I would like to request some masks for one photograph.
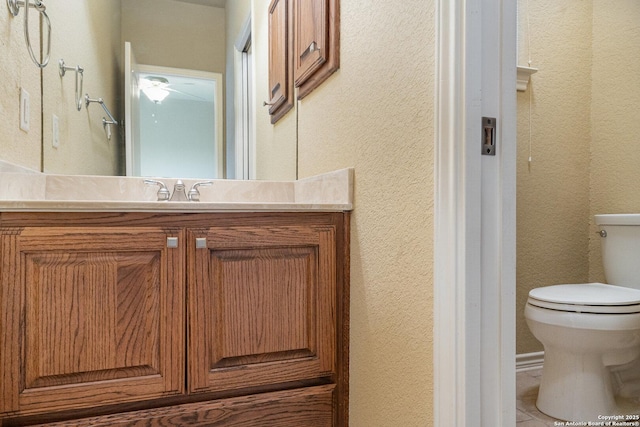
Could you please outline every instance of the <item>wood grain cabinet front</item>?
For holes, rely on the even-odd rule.
[[[1,230],[2,267],[0,289],[2,324],[0,331],[0,412],[32,413],[99,406],[181,394],[184,390],[184,287],[174,285],[182,282],[184,274],[184,249],[167,247],[167,238],[182,239],[183,231],[144,227],[89,228],[49,227],[27,227]]]
[[[71,213],[0,213],[0,427],[37,424],[75,426],[104,425],[348,426],[348,213],[215,214]]]
[[[189,271],[193,272],[189,284],[189,354],[189,388],[189,392],[229,390],[327,377],[331,378],[335,373],[335,301],[336,285],[335,228],[325,226],[290,226],[274,227],[246,226],[242,227],[214,227],[199,231],[189,231],[188,242],[194,253],[189,256]]]
[[[293,108],[293,63],[291,54],[292,48],[292,22],[290,18],[292,8],[290,0],[272,0],[268,8],[269,46],[269,98],[268,105],[272,124],[274,124]]]
[[[293,0],[293,32],[294,46],[293,51],[294,73],[294,83],[298,90],[298,99],[302,99],[317,87],[339,68],[340,49],[339,30],[339,0]]]

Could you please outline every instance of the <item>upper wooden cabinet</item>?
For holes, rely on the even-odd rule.
[[[293,107],[294,87],[298,88],[297,98],[302,99],[339,68],[339,0],[272,0],[269,7],[269,113],[273,124]]]
[[[292,7],[291,0],[272,0],[269,9],[269,97],[268,105],[272,124],[276,122],[293,107],[293,87],[292,83],[293,73],[293,64],[291,55],[292,47],[292,32],[290,15]]]
[[[293,0],[294,59],[294,77],[295,85],[298,89],[298,99],[301,99],[318,86],[339,68],[339,0]]]

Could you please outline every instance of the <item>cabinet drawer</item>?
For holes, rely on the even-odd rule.
[[[334,385],[321,386],[267,393],[220,400],[161,408],[55,423],[41,424],[51,427],[120,427],[146,427],[152,425],[172,426],[245,427],[329,427],[334,425],[333,402]]]

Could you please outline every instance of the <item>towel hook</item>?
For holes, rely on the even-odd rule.
[[[25,39],[29,54],[33,62],[40,68],[44,68],[48,63],[50,58],[51,44],[51,23],[46,11],[46,7],[41,0],[33,0],[33,4],[28,0],[24,1],[18,0],[7,0],[7,5],[11,13],[14,17],[18,15],[20,7],[25,7],[24,22],[24,31]],[[43,62],[39,62],[34,54],[30,39],[29,30],[29,22],[28,24],[29,17],[28,8],[34,8],[44,17],[47,27],[47,47],[45,56]]]
[[[64,60],[60,58],[59,63],[59,74],[61,78],[65,76],[66,71],[75,71],[76,76],[75,83],[75,95],[76,107],[79,112],[82,107],[82,98],[81,94],[83,90],[83,73],[84,69],[78,65],[76,67],[72,67],[66,66]]]
[[[105,132],[108,140],[111,140],[111,125],[117,126],[118,124],[117,120],[113,116],[105,104],[103,99],[101,98],[94,99],[90,98],[88,94],[85,94],[85,103],[88,111],[89,103],[99,103],[109,118],[109,120],[103,117],[102,121]]]

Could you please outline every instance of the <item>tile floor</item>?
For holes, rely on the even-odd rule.
[[[548,416],[540,412],[535,405],[542,372],[541,368],[520,372],[516,375],[517,388],[516,405],[516,421],[517,427],[541,427],[554,426],[554,422],[559,420]],[[640,414],[640,398],[634,399],[616,399],[622,414]]]

